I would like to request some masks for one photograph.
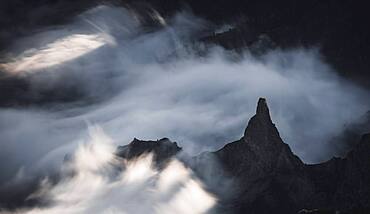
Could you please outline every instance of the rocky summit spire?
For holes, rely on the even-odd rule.
[[[272,120],[270,118],[269,109],[267,105],[266,100],[265,98],[259,98],[256,111],[256,115],[258,115],[260,117],[264,117],[268,120]]]
[[[245,131],[243,139],[247,142],[252,143],[256,143],[264,145],[275,143],[282,143],[279,133],[272,121],[270,116],[269,109],[266,102],[266,98],[260,98],[257,105],[256,114],[251,118]]]
[[[278,131],[271,119],[268,106],[267,107],[266,99],[260,98],[257,105],[256,113],[250,120],[244,134],[242,140],[245,145],[248,146],[251,151],[253,151],[254,155],[263,161],[262,165],[268,166],[267,168],[273,169],[276,168],[293,169],[301,166],[302,164],[298,157],[293,154],[288,145],[284,143],[280,136]]]

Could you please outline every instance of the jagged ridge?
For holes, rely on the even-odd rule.
[[[207,152],[193,158],[191,162],[186,164],[192,167],[197,174],[220,199],[219,205],[216,209],[222,213],[297,213],[300,209],[302,213],[307,212],[302,209],[314,210],[317,214],[324,210],[334,211],[339,210],[351,212],[369,210],[370,202],[370,134],[364,135],[360,143],[344,159],[335,158],[321,164],[307,165],[300,160],[282,140],[277,129],[271,119],[268,107],[264,98],[259,98],[256,113],[249,121],[243,137],[239,140],[225,145],[222,149],[215,152]],[[136,139],[128,145],[118,149],[120,157],[131,158],[149,152],[153,152],[159,161],[167,160],[177,154],[181,149],[176,143],[172,143],[168,138],[155,141],[141,141]],[[224,190],[220,191],[222,185],[226,185],[224,180],[232,180],[232,186],[228,186],[233,193],[225,197]]]

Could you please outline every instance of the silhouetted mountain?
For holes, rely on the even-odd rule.
[[[117,155],[121,157],[126,159],[130,159],[144,155],[150,153],[154,154],[154,159],[157,163],[161,163],[168,160],[182,150],[181,149],[180,146],[179,148],[176,142],[172,142],[167,138],[163,138],[159,140],[155,141],[145,141],[139,140],[135,138],[130,144],[123,146],[118,147],[117,151]]]
[[[327,162],[315,165],[309,165],[306,167],[310,177],[313,181],[317,190],[314,202],[316,207],[324,207],[334,209],[341,209],[348,210],[356,208],[362,208],[366,207],[369,208],[370,202],[370,152],[370,134],[365,134],[358,145],[344,159],[334,158]]]
[[[334,137],[330,141],[329,143],[333,146],[333,149],[337,150],[337,154],[342,157],[344,156],[361,140],[362,134],[368,132],[370,129],[370,111],[368,111],[356,122],[345,126],[345,130],[338,135]]]
[[[271,119],[268,106],[265,99],[259,98],[256,113],[250,120],[241,139],[227,144],[219,150],[214,152],[205,152],[195,157],[177,156],[181,150],[177,143],[165,138],[154,141],[146,141],[135,139],[128,145],[117,147],[117,155],[126,159],[132,159],[151,152],[160,170],[169,159],[177,157],[189,167],[193,169],[196,174],[204,183],[208,191],[216,195],[219,200],[217,205],[214,209],[219,213],[289,213],[369,213],[370,206],[370,133],[362,136],[361,140],[345,158],[333,158],[325,163],[307,165],[300,160],[282,140],[277,129]],[[33,180],[15,189],[10,188],[11,194],[0,193],[9,200],[3,200],[2,207],[13,208],[24,206],[31,206],[38,201],[26,201],[27,196],[38,188],[37,180]]]
[[[272,122],[264,99],[259,99],[256,115],[250,120],[242,139],[233,143],[228,144],[220,150],[208,155],[214,155],[227,172],[228,176],[237,178],[237,186],[238,192],[230,199],[224,202],[226,210],[232,209],[232,213],[295,213],[304,208],[326,210],[342,210],[346,211],[356,208],[370,207],[370,182],[369,178],[370,158],[370,140],[369,135],[364,135],[361,141],[353,151],[344,159],[336,158],[324,163],[312,165],[307,165],[291,152],[289,146],[282,141],[276,128]]]
[[[358,145],[344,158],[335,158],[320,164],[307,165],[302,162],[281,139],[277,129],[271,120],[268,107],[265,99],[259,98],[256,115],[251,118],[243,136],[240,140],[228,144],[216,152],[207,152],[193,158],[188,164],[207,185],[209,189],[219,197],[219,206],[215,209],[223,213],[295,213],[300,212],[333,213],[337,211],[352,213],[364,211],[369,211],[370,203],[370,134],[364,135]],[[120,156],[129,158],[149,152],[153,152],[158,159],[162,160],[167,159],[176,154],[180,149],[175,143],[171,143],[167,138],[157,141],[140,141],[135,139],[132,143],[119,149],[122,151]],[[221,185],[227,185],[226,189]]]
[[[251,210],[255,210],[258,213],[270,213],[275,210],[283,210],[286,212],[296,211],[300,205],[305,204],[306,196],[312,194],[313,190],[313,185],[306,176],[303,163],[298,157],[293,154],[288,145],[283,142],[275,126],[271,120],[265,99],[261,98],[258,102],[256,114],[249,122],[244,135],[240,140],[229,144],[211,155],[215,155],[229,176],[238,178],[236,183],[238,190],[228,202],[227,207],[237,213],[252,213]]]

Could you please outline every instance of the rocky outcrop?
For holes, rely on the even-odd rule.
[[[306,174],[305,165],[298,157],[293,154],[288,145],[283,142],[277,130],[270,117],[269,110],[265,99],[261,98],[258,102],[256,113],[249,122],[243,137],[238,141],[228,144],[218,151],[206,154],[215,157],[225,171],[224,176],[233,178],[235,188],[233,196],[227,199],[220,208],[222,212],[241,213],[270,213],[277,210],[282,210],[286,213],[295,213],[300,207],[308,205],[307,200],[314,192],[314,184]]]
[[[227,144],[220,150],[213,152],[207,152],[185,161],[206,185],[209,190],[218,196],[219,202],[216,211],[223,213],[299,213],[334,213],[338,211],[346,213],[361,213],[369,210],[370,200],[370,134],[364,135],[360,143],[344,158],[334,158],[324,163],[309,165],[303,163],[282,140],[277,129],[271,119],[268,107],[264,98],[259,98],[256,113],[250,120],[242,138],[234,142]],[[172,142],[168,138],[155,141],[141,141],[136,139],[126,146],[119,147],[117,154],[122,157],[129,159],[150,152],[154,153],[157,162],[162,162],[169,159],[178,153],[182,149]]]
[[[261,98],[258,102],[256,113],[249,122],[243,137],[238,141],[228,144],[223,148],[213,153],[208,153],[203,155],[213,156],[222,167],[223,175],[234,180],[234,195],[221,202],[220,210],[224,212],[237,213],[296,213],[303,209],[329,212],[342,211],[353,212],[367,210],[370,204],[370,134],[364,135],[360,143],[344,159],[336,158],[324,163],[312,165],[306,165],[299,158],[293,154],[288,145],[284,143],[271,119],[265,99]]]
[[[370,134],[365,134],[358,145],[344,159],[334,158],[327,162],[321,164],[311,165],[307,165],[308,174],[315,184],[316,190],[316,198],[315,202],[317,207],[326,207],[330,209],[348,210],[368,208],[370,207]]]
[[[162,163],[168,160],[179,152],[181,151],[181,149],[176,142],[172,142],[167,138],[163,138],[156,141],[147,141],[139,140],[135,138],[130,144],[123,146],[119,146],[116,154],[120,157],[127,159],[131,159],[143,155],[150,153],[154,154],[154,159],[156,163]]]

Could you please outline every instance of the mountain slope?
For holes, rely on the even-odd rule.
[[[354,213],[368,210],[370,203],[370,134],[364,135],[360,143],[344,158],[335,158],[320,164],[307,165],[302,162],[281,139],[278,131],[271,119],[265,99],[260,98],[257,106],[256,115],[251,118],[243,136],[240,140],[227,144],[221,149],[215,152],[207,152],[185,161],[196,173],[213,193],[217,195],[220,201],[216,211],[223,213],[281,213],[314,212],[319,213],[323,211],[331,213],[338,211],[346,211],[350,213]],[[139,155],[149,152],[153,152],[157,158],[167,159],[172,157],[180,151],[179,147],[167,139],[155,141],[141,141],[137,140],[125,147],[125,151],[136,151],[132,154]],[[119,153],[123,157],[128,156],[123,153]]]

